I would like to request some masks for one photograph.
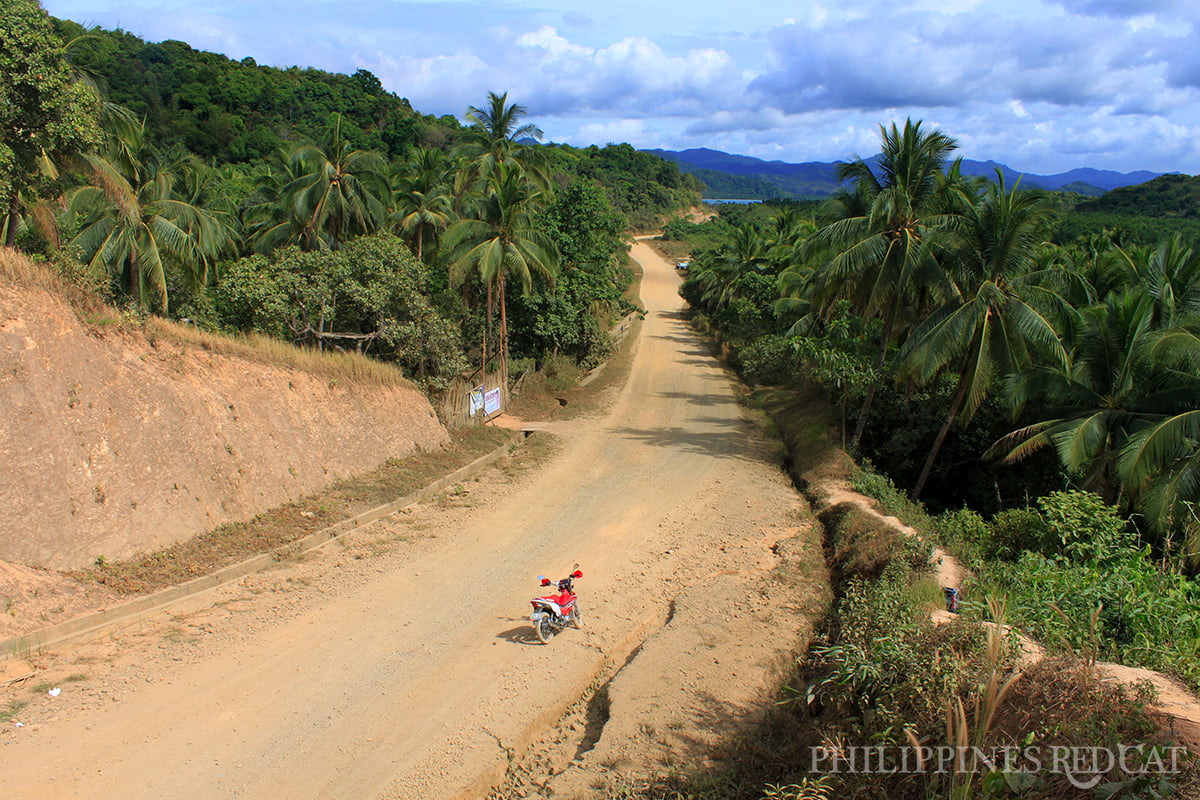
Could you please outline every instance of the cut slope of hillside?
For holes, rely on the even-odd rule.
[[[29,265],[10,251],[0,251],[0,478],[8,508],[0,518],[0,560],[64,570],[157,549],[316,491],[333,480],[374,468],[388,459],[443,446],[449,439],[424,395],[410,383],[344,379],[214,352],[120,328],[83,325],[74,309],[49,291],[17,278]]]

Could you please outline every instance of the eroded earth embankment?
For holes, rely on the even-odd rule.
[[[186,346],[113,325],[83,324],[74,309],[43,289],[13,283],[0,269],[0,475],[6,507],[0,518],[0,560],[31,566],[68,569],[158,549],[230,521],[246,518],[315,491],[336,479],[373,468],[389,458],[444,445],[448,438],[425,397],[412,385],[359,384]]]

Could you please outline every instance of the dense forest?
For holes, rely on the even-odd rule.
[[[1,94],[5,140],[0,151],[3,243],[46,259],[71,280],[138,313],[169,315],[215,331],[257,332],[322,349],[351,349],[398,364],[432,390],[483,364],[506,373],[509,357],[537,361],[551,355],[589,366],[605,356],[612,320],[631,309],[625,239],[628,229],[649,226],[669,212],[698,202],[700,184],[669,163],[626,145],[581,148],[541,143],[542,132],[527,120],[528,109],[495,92],[464,112],[466,121],[420,114],[365,69],[348,76],[308,69],[277,69],[196,50],[181,42],[148,43],[127,32],[92,29],[49,17],[35,0],[17,0],[0,24]]]

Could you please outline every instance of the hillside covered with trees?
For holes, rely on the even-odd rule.
[[[172,316],[215,331],[263,333],[319,349],[355,350],[402,366],[432,390],[481,365],[505,372],[508,359],[566,358],[587,366],[604,357],[611,321],[630,309],[624,236],[629,228],[651,225],[664,214],[699,202],[699,183],[669,163],[625,145],[583,148],[544,144],[526,109],[500,92],[464,111],[466,121],[421,115],[364,69],[348,77],[302,68],[278,69],[195,50],[182,42],[148,43],[124,31],[86,30],[74,22],[51,19],[35,0],[18,0],[0,25],[4,62],[3,107],[23,122],[8,124],[0,158],[3,242],[48,261],[77,284],[140,313]]]

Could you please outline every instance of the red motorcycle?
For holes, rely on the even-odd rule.
[[[538,640],[544,644],[567,626],[581,628],[580,614],[577,597],[573,589],[573,581],[582,577],[582,573],[577,567],[569,576],[554,583],[544,576],[538,576],[543,587],[557,586],[559,594],[534,598],[531,602],[533,609],[530,620]]]

